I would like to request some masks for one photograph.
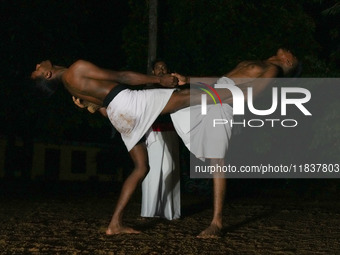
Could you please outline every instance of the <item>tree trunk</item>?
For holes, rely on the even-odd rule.
[[[149,35],[148,54],[147,73],[150,74],[152,73],[152,62],[156,59],[157,49],[157,15],[158,17],[157,9],[158,1],[156,0],[149,0]]]

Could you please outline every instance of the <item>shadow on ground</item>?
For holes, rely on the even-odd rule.
[[[157,218],[141,219],[140,215],[140,194],[136,194],[127,209],[125,217],[126,224],[142,231],[139,235],[128,235],[106,236],[104,232],[112,214],[117,196],[114,190],[118,191],[120,187],[109,184],[93,185],[85,184],[45,184],[39,187],[31,184],[21,188],[9,183],[2,183],[0,215],[0,248],[1,254],[328,254],[340,254],[340,204],[334,200],[300,199],[295,196],[281,194],[280,197],[265,196],[248,198],[236,197],[227,200],[223,216],[225,226],[222,237],[216,239],[202,240],[195,237],[201,230],[209,224],[212,215],[211,202],[208,197],[191,194],[183,194],[182,199],[183,216],[180,220],[169,221]]]

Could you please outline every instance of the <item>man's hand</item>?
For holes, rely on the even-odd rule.
[[[173,76],[169,74],[167,74],[161,77],[160,78],[160,84],[165,87],[174,87],[178,85],[178,81],[177,77]]]
[[[81,108],[85,108],[86,107],[81,100],[82,99],[77,98],[73,96],[72,95],[72,99],[74,103],[74,104]]]
[[[173,73],[171,74],[174,78],[175,76],[178,80],[178,84],[179,86],[184,85],[188,83],[189,83],[189,78],[185,76],[181,75],[177,73]]]
[[[87,108],[87,109],[90,113],[94,113],[100,108],[101,108],[100,106],[86,101],[84,101],[80,99],[73,96],[72,97],[73,101],[78,107],[83,108]]]

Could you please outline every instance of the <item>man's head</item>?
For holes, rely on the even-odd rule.
[[[34,79],[41,78],[50,79],[52,76],[52,72],[53,66],[51,62],[52,61],[46,60],[38,64],[37,64],[35,69],[32,73],[31,75],[31,79],[36,80]]]
[[[153,69],[152,73],[156,76],[162,76],[166,74],[168,74],[168,70],[167,66],[165,62],[161,60],[156,60],[153,64],[153,66],[152,64]]]
[[[297,58],[291,51],[284,48],[279,48],[276,54],[277,59],[278,57],[279,62],[284,74],[284,76],[295,76],[295,74],[300,67],[299,62]]]
[[[60,67],[56,68],[56,67],[52,65],[51,61],[47,60],[45,61],[40,62],[42,63],[37,64],[35,69],[31,74],[31,79],[35,81],[37,88],[42,91],[45,95],[49,96],[53,94],[57,89],[61,83],[60,79],[57,79],[58,70],[59,70],[63,69]]]

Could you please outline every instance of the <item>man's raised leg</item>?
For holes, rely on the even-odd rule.
[[[213,218],[209,226],[204,230],[196,237],[200,238],[215,238],[220,236],[221,235],[221,231],[223,226],[222,221],[223,206],[225,197],[226,187],[226,179],[224,173],[216,173],[215,171],[214,175],[213,184],[214,193],[213,191],[213,200],[214,198],[213,205]],[[224,159],[211,159],[210,161],[210,165],[214,165],[215,166],[217,164],[222,167],[224,166]]]
[[[191,89],[183,89],[185,90],[176,91],[173,93],[168,102],[161,113],[162,114],[171,113],[175,112],[179,110],[190,106],[199,105],[203,102],[202,101],[201,94],[206,94],[204,91]],[[232,103],[232,96],[231,92],[227,89],[216,89],[217,93],[218,92],[223,103]],[[207,103],[210,104],[215,104],[214,99],[213,99],[209,97],[207,99]],[[243,90],[247,87],[243,86]]]
[[[149,168],[147,151],[144,143],[139,143],[130,151],[130,155],[133,161],[135,166],[133,171],[125,181],[122,188],[121,193],[119,198],[113,215],[110,223],[106,231],[106,235],[110,235],[124,233],[140,233],[140,232],[131,228],[124,226],[122,222],[123,212],[131,197],[140,181],[142,181],[148,172]]]

